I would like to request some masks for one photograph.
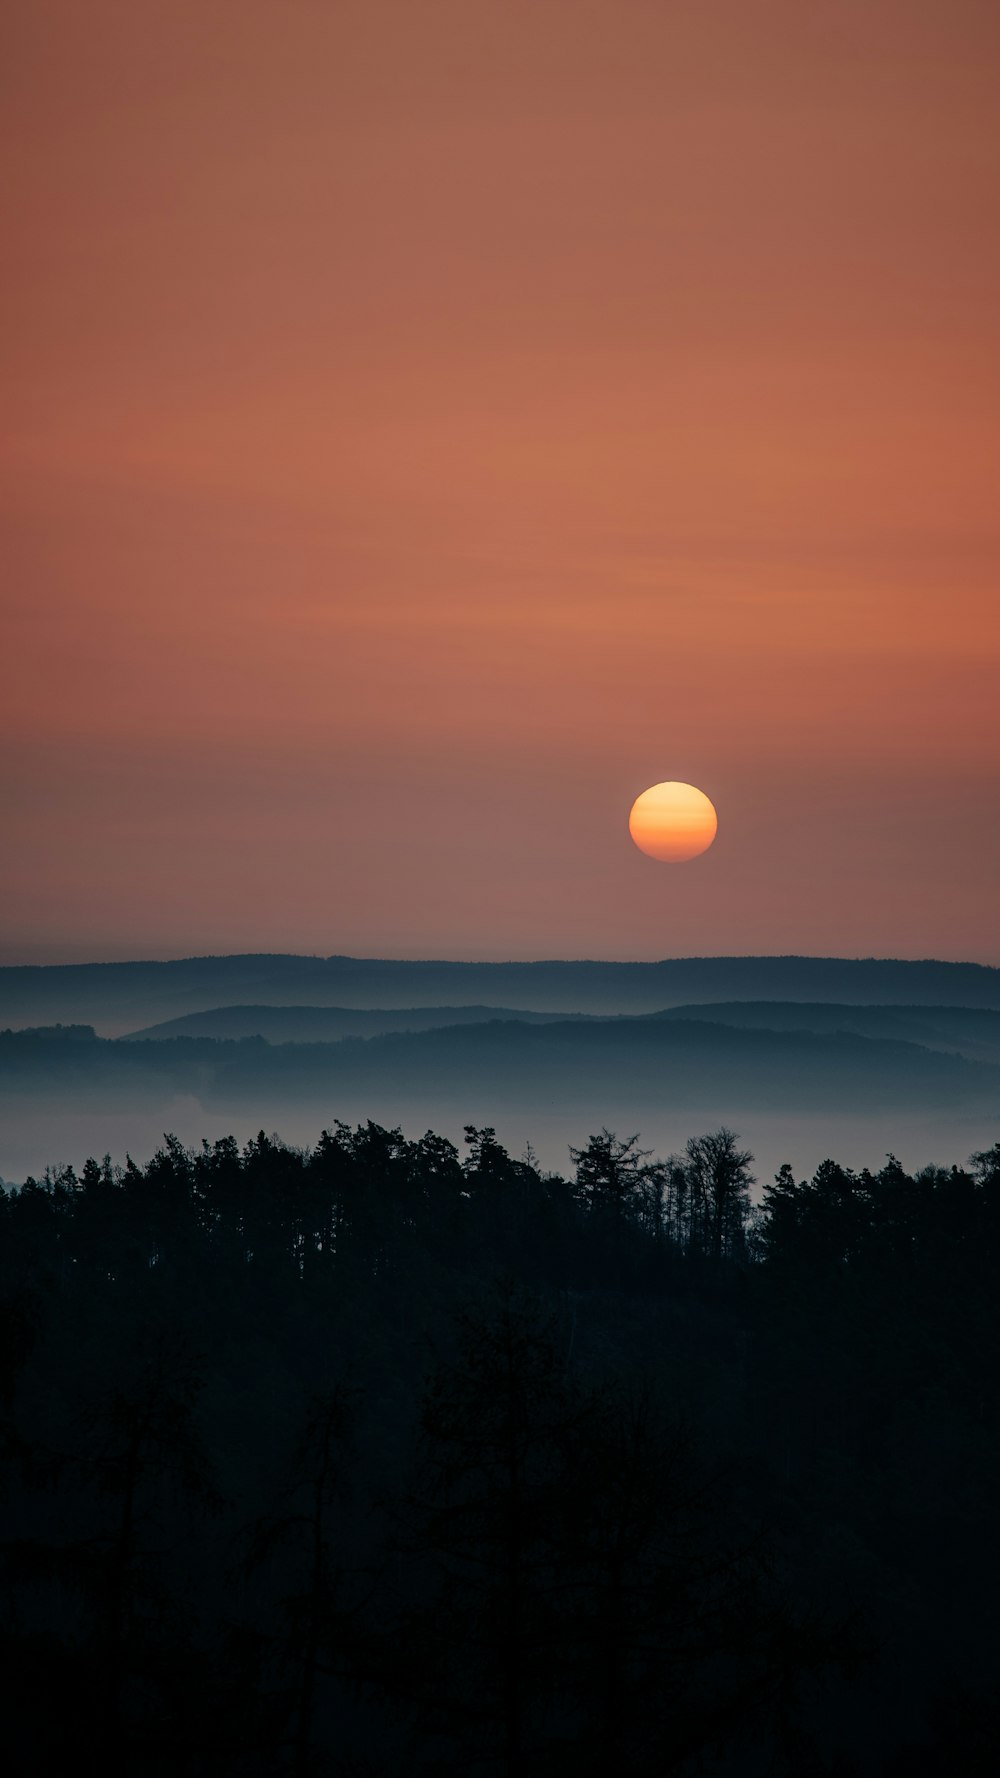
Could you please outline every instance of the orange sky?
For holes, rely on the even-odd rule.
[[[5,568],[3,961],[257,949],[499,957],[801,951],[1000,958],[1000,501],[1000,132],[996,121],[1000,12],[993,0],[773,0],[12,0],[5,29],[2,144],[16,183],[5,227],[3,513]],[[659,866],[635,851],[625,824],[635,794],[663,778],[699,784],[719,809],[719,840],[695,863]]]

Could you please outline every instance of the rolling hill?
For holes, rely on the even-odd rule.
[[[111,1037],[192,1014],[240,1004],[378,1009],[466,1005],[524,1008],[533,1012],[644,1013],[684,1004],[726,1001],[840,1002],[853,1004],[1000,1008],[1000,969],[972,963],[799,957],[719,957],[671,959],[655,962],[556,961],[482,963],[272,955],[244,955],[141,962],[0,968],[0,1027],[84,1021]]]

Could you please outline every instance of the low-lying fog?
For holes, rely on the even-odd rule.
[[[971,1108],[963,1113],[890,1111],[874,1114],[763,1113],[706,1104],[629,1115],[628,1108],[596,1104],[589,1118],[575,1112],[473,1102],[461,1107],[423,1102],[418,1106],[393,1097],[367,1094],[363,1104],[345,1100],[333,1105],[261,1105],[258,1110],[206,1108],[193,1096],[178,1096],[157,1106],[62,1104],[59,1108],[30,1097],[4,1107],[0,1125],[0,1177],[19,1185],[28,1174],[40,1175],[47,1164],[80,1163],[90,1154],[123,1162],[127,1153],[144,1163],[169,1131],[191,1146],[232,1133],[242,1142],[263,1128],[295,1146],[312,1146],[323,1127],[338,1117],[352,1123],[369,1118],[389,1126],[399,1123],[409,1138],[432,1128],[462,1146],[464,1123],[492,1124],[510,1153],[520,1156],[529,1141],[542,1167],[565,1173],[570,1169],[568,1146],[579,1146],[603,1123],[625,1135],[638,1128],[645,1146],[664,1156],[682,1148],[687,1138],[727,1122],[755,1154],[757,1179],[767,1182],[782,1162],[789,1161],[798,1177],[809,1177],[823,1158],[831,1157],[848,1166],[877,1168],[890,1150],[910,1172],[929,1162],[950,1165],[997,1141],[998,1118]]]

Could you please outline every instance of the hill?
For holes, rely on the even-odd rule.
[[[271,1044],[331,1042],[350,1037],[367,1037],[395,1031],[418,1031],[499,1020],[538,1024],[591,1015],[509,1009],[482,1005],[375,1009],[315,1006],[234,1005],[185,1015],[126,1035],[134,1041],[162,1040],[177,1036],[225,1038],[261,1037]]]
[[[531,1023],[501,1020],[327,1043],[270,1045],[258,1036],[239,1040],[184,1036],[157,1040],[101,1039],[85,1028],[0,1033],[0,1088],[3,1094],[106,1097],[120,1103],[177,1093],[195,1095],[204,1106],[224,1109],[253,1103],[264,1121],[304,1102],[325,1108],[329,1117],[392,1105],[394,1117],[427,1116],[442,1107],[454,1111],[486,1102],[525,1109],[578,1108],[600,1122],[666,1105],[714,1107],[732,1113],[748,1108],[792,1112],[835,1106],[842,1112],[979,1105],[1000,1108],[1000,1067],[908,1043],[838,1031],[750,1029],[687,1016]]]
[[[741,1028],[820,1033],[848,1032],[863,1036],[917,1044],[928,1049],[957,1052],[971,1059],[1000,1062],[1000,1011],[981,1008],[919,1007],[759,1001],[689,1004],[667,1009],[646,1017],[665,1020],[707,1020]]]
[[[445,1005],[519,1007],[535,1012],[645,1013],[685,1004],[725,1001],[841,1002],[851,1004],[1000,1008],[1000,969],[974,963],[799,957],[708,957],[639,962],[549,960],[526,962],[419,961],[264,954],[181,959],[169,961],[0,968],[0,1025],[23,1026],[59,1022],[92,1022],[104,1036],[120,1035],[194,1013],[240,1004],[378,1009]]]

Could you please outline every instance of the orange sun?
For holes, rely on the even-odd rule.
[[[629,815],[629,832],[637,847],[653,859],[673,862],[691,859],[706,851],[715,839],[718,825],[716,811],[711,801],[703,792],[684,782],[668,781],[656,784],[636,798]]]

